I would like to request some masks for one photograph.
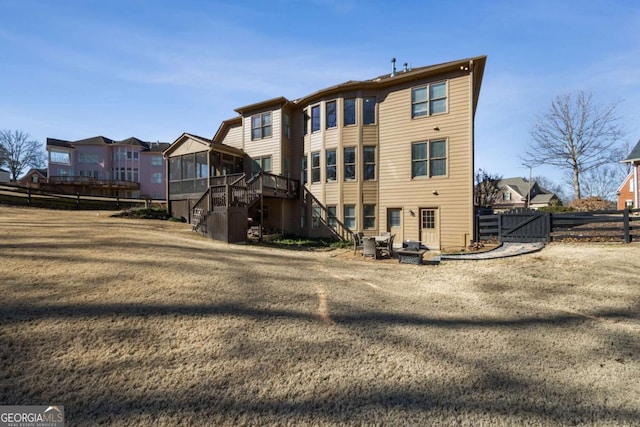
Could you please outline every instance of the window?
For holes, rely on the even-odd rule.
[[[375,123],[375,115],[376,97],[364,97],[363,100],[363,124],[366,125]]]
[[[272,132],[271,111],[266,113],[259,114],[251,117],[252,134],[251,139],[253,140],[266,138],[272,136]]]
[[[429,96],[429,100],[430,114],[434,114],[446,112],[446,83],[442,83],[434,84],[430,85]]]
[[[99,158],[98,154],[79,153],[78,158],[78,162],[81,163],[94,164],[98,164],[99,162]]]
[[[283,133],[285,137],[290,138],[290,117],[288,114],[284,114],[283,117],[283,125],[284,123],[283,129]]]
[[[70,153],[61,151],[51,151],[50,154],[50,162],[54,163],[63,164],[70,164]]]
[[[350,229],[355,229],[356,227],[356,222],[355,205],[345,205],[344,208],[344,226]]]
[[[507,201],[511,200],[511,193],[509,192],[504,192],[503,195],[503,200]]]
[[[336,181],[336,150],[326,150],[326,181]]]
[[[312,133],[320,130],[320,107],[321,106],[317,105],[312,107],[311,121],[312,123]]]
[[[137,160],[139,157],[139,152],[126,151],[126,156],[127,160]]]
[[[363,209],[363,225],[364,229],[375,229],[375,205],[364,204]]]
[[[312,208],[312,228],[316,229],[320,227],[321,213],[322,211],[320,206],[314,204]]]
[[[431,209],[425,209],[421,211],[421,227],[424,229],[434,229],[435,227],[435,210]]]
[[[326,127],[327,129],[331,128],[335,128],[337,125],[337,120],[336,101],[331,101],[326,103]]]
[[[412,178],[420,176],[427,176],[427,143],[413,143],[412,146]]]
[[[303,134],[306,135],[308,134],[308,125],[309,117],[306,110],[304,111],[303,112]]]
[[[151,162],[152,166],[162,166],[163,164],[163,157],[161,156],[153,155],[151,159]]]
[[[446,140],[435,140],[433,141],[416,143],[412,144],[412,178],[420,176],[442,176],[446,175]]]
[[[262,171],[270,173],[272,169],[272,160],[271,156],[265,156],[263,157],[259,157],[253,160],[252,165],[252,175],[255,175]]]
[[[195,156],[191,155],[182,156],[182,179],[195,179]]]
[[[301,176],[302,174],[301,179],[302,185],[305,185],[308,181],[308,163],[307,156],[305,155],[304,154],[301,160],[301,171],[302,169]]]
[[[430,141],[430,176],[442,176],[446,175],[446,140],[439,140],[435,141]]]
[[[305,229],[306,228],[307,218],[307,211],[305,206],[301,206],[300,211],[300,227],[301,229]]]
[[[356,121],[356,107],[355,98],[348,98],[343,101],[344,126],[355,125]]]
[[[332,228],[337,228],[337,209],[335,205],[329,205],[331,206],[327,206],[327,225]]]
[[[348,148],[344,148],[344,180],[355,180],[356,162],[355,149],[353,146]]]
[[[171,157],[169,161],[169,177],[170,181],[178,181],[182,179],[181,170],[181,158],[179,157]]]
[[[156,172],[152,174],[152,183],[158,184],[163,182],[162,172]]]
[[[390,209],[388,210],[389,220],[389,226],[392,227],[400,227],[401,225],[401,210],[399,209]]]
[[[311,154],[311,164],[312,162],[311,169],[311,182],[313,183],[320,182],[320,152],[314,152],[312,153]]]
[[[375,180],[375,169],[376,165],[375,160],[375,147],[371,146],[363,147],[364,175],[363,180]]]
[[[196,154],[196,178],[207,178],[208,176],[207,152],[200,152]]]
[[[447,90],[446,81],[412,89],[412,118],[442,113],[446,112],[447,108]]]

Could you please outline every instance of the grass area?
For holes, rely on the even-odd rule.
[[[637,425],[640,414],[640,303],[638,245],[613,244],[552,244],[536,254],[488,261],[448,261],[436,266],[419,266],[354,257],[351,248],[326,251],[289,251],[267,246],[221,244],[192,232],[189,224],[110,217],[111,212],[56,211],[0,207],[0,405],[64,404],[68,425],[461,425],[608,426]]]

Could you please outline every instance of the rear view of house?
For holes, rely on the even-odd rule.
[[[212,139],[184,133],[166,150],[168,183],[167,200],[171,213],[189,219],[197,229],[215,238],[230,241],[245,241],[248,222],[260,223],[262,227],[284,233],[313,237],[333,236],[350,238],[352,232],[361,231],[366,235],[376,235],[387,231],[396,235],[395,241],[419,240],[431,248],[461,248],[473,241],[473,174],[474,120],[486,58],[481,56],[426,67],[397,69],[393,60],[391,73],[365,81],[350,81],[323,89],[295,100],[280,97],[236,108],[237,116],[223,122]]]

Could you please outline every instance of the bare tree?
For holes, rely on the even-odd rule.
[[[545,164],[568,170],[572,173],[572,184],[575,198],[581,198],[581,174],[598,168],[606,164],[617,162],[625,156],[617,145],[624,132],[616,112],[617,102],[605,107],[593,102],[591,94],[580,91],[575,98],[568,94],[558,96],[553,100],[549,111],[538,117],[534,123],[531,135],[533,142],[522,158],[530,164],[540,165]]]
[[[561,184],[557,183],[545,176],[537,176],[532,179],[541,187],[546,190],[556,195],[560,200],[561,204],[567,203],[570,199],[566,192],[566,187]]]
[[[616,200],[616,191],[618,187],[622,182],[626,176],[626,174],[622,168],[607,165],[596,169],[593,169],[584,174],[583,187],[583,197],[597,197],[608,201],[612,201]]]
[[[45,163],[46,155],[41,145],[38,141],[30,139],[29,134],[16,130],[12,132],[7,130],[2,130],[0,133],[0,165],[6,165],[11,175],[11,180],[15,182],[18,178],[21,172],[28,167],[43,167]]]
[[[497,197],[501,195],[502,191],[498,187],[499,180],[502,180],[502,176],[498,175],[494,175],[480,168],[475,174],[474,201],[475,206],[482,207],[492,207],[495,202]]]

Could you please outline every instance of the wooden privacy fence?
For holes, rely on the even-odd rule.
[[[640,210],[626,210],[586,212],[551,213],[522,209],[498,214],[476,216],[476,240],[498,240],[502,242],[540,242],[563,241],[622,241],[628,243],[635,241],[640,241]]]

